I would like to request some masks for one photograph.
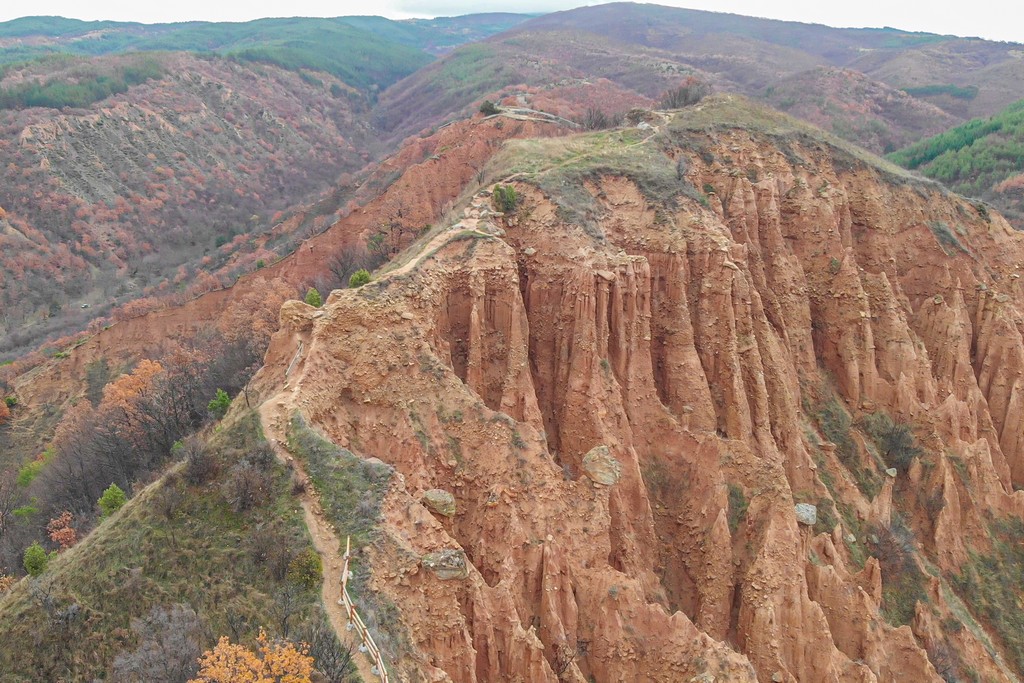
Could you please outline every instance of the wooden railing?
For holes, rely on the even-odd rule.
[[[349,565],[351,540],[349,536],[346,541],[346,548],[342,573],[342,602],[350,625],[354,628],[373,663],[382,682],[390,683],[388,675],[381,652],[373,640],[372,636],[359,615],[353,602],[347,591],[347,585],[349,578]]]

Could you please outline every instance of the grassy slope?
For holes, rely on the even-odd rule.
[[[6,643],[20,642],[31,646],[0,648],[0,681],[49,680],[92,680],[107,673],[114,656],[123,649],[133,649],[134,641],[128,629],[130,618],[143,616],[153,607],[188,602],[204,621],[208,648],[219,635],[232,633],[227,623],[228,614],[245,619],[245,638],[252,638],[261,625],[272,635],[280,634],[280,610],[275,600],[286,584],[275,580],[255,554],[254,544],[259,536],[273,533],[296,552],[311,547],[299,507],[291,495],[289,473],[275,464],[272,469],[273,493],[268,505],[236,514],[221,493],[231,463],[261,439],[257,417],[251,413],[233,417],[209,440],[221,463],[220,474],[206,484],[191,486],[179,477],[164,478],[146,489],[74,547],[57,557],[36,583],[26,578],[0,600],[0,629]],[[78,604],[80,613],[64,628],[47,616],[32,583],[51,592],[59,609]],[[317,590],[302,590],[297,599],[301,616],[293,617],[293,624],[321,617]],[[174,489],[181,500],[172,515],[162,514],[168,489]]]

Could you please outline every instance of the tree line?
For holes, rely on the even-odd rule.
[[[73,79],[55,78],[44,81],[36,79],[0,89],[0,109],[22,109],[30,107],[44,107],[58,109],[66,107],[82,108],[116,94],[126,92],[130,86],[140,84],[152,79],[160,78],[164,73],[163,66],[155,59],[150,57],[136,60],[130,63],[117,65],[107,71],[96,70],[91,73]]]

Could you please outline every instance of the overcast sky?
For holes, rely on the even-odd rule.
[[[372,3],[361,0],[252,0],[242,3],[201,0],[175,0],[171,2],[140,2],[136,0],[35,0],[29,2],[3,0],[0,4],[0,22],[26,15],[57,15],[85,19],[110,19],[151,23],[188,20],[239,21],[271,16],[337,16],[359,14],[375,14],[396,18],[444,16],[491,11],[545,12],[598,3],[567,0],[378,0]],[[1010,0],[933,0],[927,3],[904,0],[858,0],[839,2],[832,0],[777,0],[767,3],[762,0],[663,0],[659,4],[825,24],[833,26],[877,27],[890,26],[902,29],[1024,42],[1024,11],[1010,9],[1016,4]]]

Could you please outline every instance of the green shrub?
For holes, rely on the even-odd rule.
[[[825,437],[836,445],[836,453],[839,460],[852,474],[860,491],[871,500],[881,488],[878,476],[872,469],[862,467],[859,450],[852,434],[852,420],[831,390],[827,390],[825,397],[818,405],[816,413],[817,421]]]
[[[24,488],[28,487],[39,475],[44,465],[44,461],[40,460],[33,460],[21,467],[18,472],[16,480],[18,485]]]
[[[486,116],[492,116],[500,113],[500,110],[495,103],[489,100],[485,100],[480,106],[479,111]]]
[[[820,498],[816,504],[817,515],[815,524],[813,528],[816,534],[825,533],[831,533],[838,523],[835,508],[833,501],[827,498]]]
[[[895,627],[910,624],[915,615],[917,602],[927,602],[926,578],[914,558],[914,536],[898,515],[894,515],[890,527],[875,527],[873,537],[878,540],[872,543],[872,553],[879,561],[883,583],[881,612],[886,621]]]
[[[349,277],[349,288],[358,288],[370,282],[371,278],[370,273],[365,269],[359,269]]]
[[[992,549],[985,555],[970,553],[970,559],[961,568],[961,573],[952,577],[952,586],[977,618],[985,624],[1001,642],[1008,659],[1018,674],[1024,673],[1024,611],[1017,608],[1021,601],[1024,582],[1024,522],[1018,519],[1006,519],[995,522],[990,529],[992,537]]]
[[[305,297],[305,303],[311,306],[318,308],[322,306],[323,301],[320,292],[315,288],[310,288]]]
[[[19,519],[27,519],[39,513],[39,511],[35,504],[37,500],[34,496],[31,503],[16,508],[10,513],[15,517]]]
[[[258,259],[256,263],[256,268],[257,270],[262,269],[266,266],[266,263],[264,259]]]
[[[493,191],[493,204],[496,210],[506,213],[514,211],[518,202],[518,198],[515,189],[510,186],[496,185]]]
[[[10,395],[5,398],[5,403],[8,408],[15,408],[18,404],[18,399],[15,395]]]
[[[30,576],[37,577],[41,575],[47,567],[50,556],[38,542],[33,542],[30,546],[25,549],[23,557],[23,566]]]
[[[127,498],[125,492],[119,487],[113,483],[103,492],[98,502],[103,517],[108,517],[126,504]]]
[[[319,554],[311,548],[307,548],[294,557],[290,562],[287,571],[287,580],[293,584],[308,590],[312,590],[319,586],[323,579],[322,564]]]
[[[929,221],[927,225],[938,241],[941,247],[947,255],[953,255],[953,251],[959,251],[968,254],[967,250],[952,231],[947,223],[940,221]]]
[[[739,486],[730,482],[728,485],[728,525],[731,533],[735,534],[746,516],[749,503],[745,496],[743,489]]]
[[[862,425],[864,429],[876,444],[883,459],[887,466],[897,469],[900,473],[906,473],[915,457],[921,456],[922,450],[917,444],[910,425],[895,422],[888,414],[877,412],[863,418]]]
[[[229,395],[222,389],[217,388],[216,397],[208,403],[208,411],[217,419],[222,419],[230,407],[232,401]]]

